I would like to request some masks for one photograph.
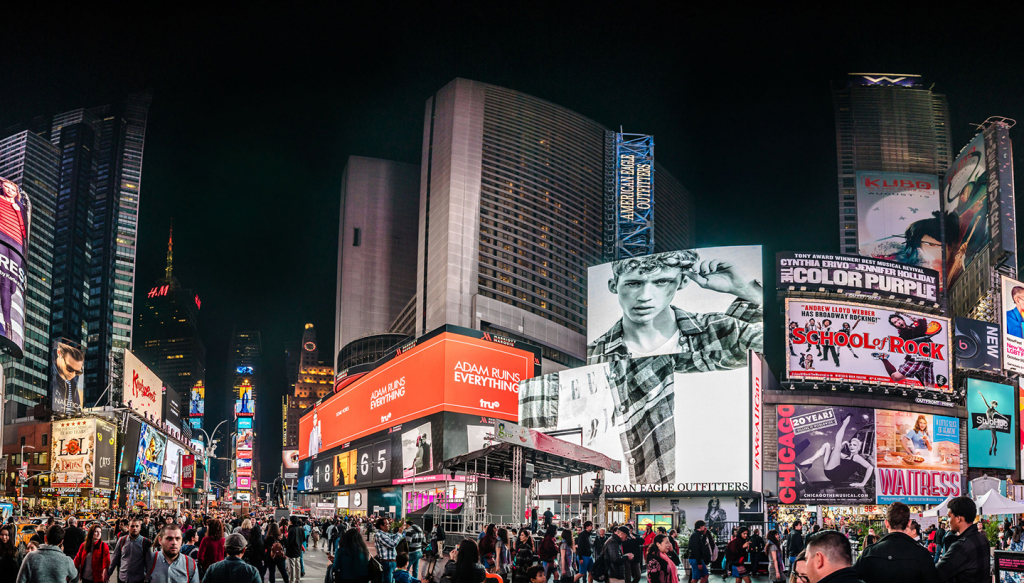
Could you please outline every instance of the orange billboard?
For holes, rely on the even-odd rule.
[[[533,376],[535,361],[533,353],[494,342],[444,331],[382,364],[322,403],[301,418],[299,424],[299,455],[304,459],[379,430],[441,411],[487,416],[517,421],[519,408],[518,383]]]

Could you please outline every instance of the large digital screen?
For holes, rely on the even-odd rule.
[[[53,421],[51,439],[52,445],[51,486],[56,488],[67,487],[92,488],[94,477],[94,458],[96,447],[96,423],[94,419],[80,419]]]
[[[190,396],[189,417],[202,417],[205,413],[205,388],[202,380],[196,382],[190,391]]]
[[[959,418],[902,411],[875,410],[877,441],[876,449],[877,463],[877,504],[890,504],[897,501],[907,504],[939,504],[948,496],[960,496],[962,479],[959,434]]]
[[[162,475],[161,477],[162,481],[177,484],[179,480],[180,472],[181,456],[187,451],[172,441],[168,440],[166,444]]]
[[[760,246],[735,246],[680,250],[620,260],[591,267],[588,271],[587,364],[666,354],[679,354],[697,371],[727,370],[747,367],[747,350],[763,351],[763,317],[762,262]]]
[[[990,468],[1014,471],[1017,467],[1017,447],[1015,431],[1017,426],[1015,394],[1017,387],[971,378],[967,378],[967,388],[966,403],[969,419],[967,429],[968,461],[971,468]]]
[[[718,431],[723,403],[729,403],[730,417],[749,419],[752,400],[749,372],[745,360],[742,368],[704,372],[694,370],[690,354],[681,353],[626,360],[618,360],[561,371],[525,381],[520,386],[519,424],[542,431],[560,431],[583,428],[582,445],[621,462],[626,471],[616,474],[606,472],[606,490],[613,493],[638,491],[681,492],[703,492],[749,491],[751,484],[751,431],[749,423],[737,425],[727,432]],[[714,448],[688,447],[683,444],[699,443],[713,433],[718,446]]]
[[[236,398],[234,410],[237,417],[241,417],[246,416],[251,418],[254,414],[255,401],[253,400],[244,401]]]
[[[856,175],[859,255],[889,260],[942,272],[942,236],[939,218],[941,209],[938,178],[934,175],[894,172],[859,171]]]
[[[333,395],[301,418],[299,424],[299,453],[303,459],[388,427],[411,421],[442,410],[497,417],[512,420],[517,419],[519,382],[534,375],[534,354],[497,343],[443,331],[367,373],[340,393]]]
[[[282,458],[283,478],[288,479],[294,479],[298,477],[299,457],[297,449],[284,449],[282,452]]]
[[[253,449],[254,433],[252,429],[239,429],[236,436],[236,451],[250,451]]]
[[[53,360],[50,396],[51,407],[54,412],[66,415],[72,415],[80,412],[83,405],[83,386],[84,354],[80,348],[65,339],[58,339],[53,342],[50,356]],[[0,252],[4,249],[0,245]]]
[[[101,490],[113,490],[116,485],[116,473],[114,464],[116,459],[117,447],[117,430],[115,425],[97,419],[95,431],[96,439],[96,446],[94,458],[95,479],[93,488]],[[126,447],[125,451],[132,451]]]
[[[159,482],[162,475],[164,458],[167,440],[165,436],[153,427],[143,423],[140,430],[140,440],[136,460],[135,475],[148,475],[154,481]]]
[[[980,370],[994,372],[1000,372],[1002,368],[1001,359],[1001,328],[998,324],[960,317],[955,317],[954,322],[955,331],[953,344],[957,360],[956,364],[958,368]]]
[[[157,421],[162,420],[163,392],[163,382],[129,350],[124,350],[123,401],[130,408],[147,418]]]
[[[1001,299],[1002,309],[1001,318],[1003,334],[1002,339],[1002,345],[1003,367],[1007,370],[1024,374],[1024,283],[1002,276],[1001,281]]]
[[[960,153],[947,172],[944,192],[946,256],[946,274],[949,287],[953,285],[979,253],[987,251],[991,236],[988,217],[989,210],[988,182],[984,134],[979,133]]]
[[[30,232],[31,210],[31,201],[16,183],[0,176],[0,257],[0,308],[0,346],[16,358],[22,359],[25,333],[24,327],[25,317],[25,298],[28,269],[25,260]]]
[[[938,302],[939,273],[931,269],[881,259],[848,255],[812,253],[778,252],[776,280],[778,290],[785,290],[817,292],[825,291],[850,295],[863,295],[872,300],[891,296],[912,301]]]
[[[907,311],[897,311],[870,305],[824,301],[786,299],[787,333],[787,374],[789,378],[820,379],[881,384],[924,389],[950,391],[950,332],[948,318]]]

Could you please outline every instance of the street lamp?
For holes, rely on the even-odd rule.
[[[26,448],[33,449],[37,449],[33,446],[29,445],[21,445],[20,461],[22,465],[24,465],[26,469],[25,479],[23,481],[19,467],[19,486],[21,493],[20,515],[24,518],[24,484],[27,479],[27,465],[24,456],[24,451]]]

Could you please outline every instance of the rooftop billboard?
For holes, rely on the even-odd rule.
[[[123,400],[128,407],[147,418],[158,421],[162,419],[163,384],[160,378],[156,375],[135,356],[131,351],[126,349],[124,353]]]
[[[1003,366],[1006,370],[1024,374],[1024,283],[1009,278],[1001,275],[1001,299],[1002,311],[1001,315],[1002,333],[1002,354]]]
[[[776,280],[778,289],[790,291],[827,292],[869,296],[865,299],[887,298],[891,296],[908,301],[922,301],[933,303],[939,301],[939,274],[935,270],[882,259],[835,254],[780,252],[777,256]]]
[[[1017,470],[1017,405],[1015,400],[1017,390],[1015,386],[968,378],[967,383],[966,405],[968,413],[967,438],[969,466],[975,468],[992,468],[1013,471]]]
[[[26,280],[27,269],[25,260],[27,253],[31,219],[31,201],[16,183],[0,176],[0,319],[0,348],[18,358],[23,356],[24,338]]]
[[[942,237],[940,221],[941,201],[938,176],[924,174],[892,172],[857,171],[856,175],[857,191],[856,195],[859,253],[866,257],[888,260],[941,272],[942,267]]]

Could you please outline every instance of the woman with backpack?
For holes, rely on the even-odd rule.
[[[358,528],[350,528],[342,535],[337,554],[333,558],[332,566],[335,583],[365,583],[369,577],[369,568],[370,554]]]
[[[537,554],[545,570],[545,574],[549,577],[555,570],[555,562],[558,556],[558,547],[554,540],[558,529],[553,525],[549,525],[543,538],[537,550]]]
[[[265,558],[265,565],[270,574],[269,577],[270,583],[275,583],[275,571],[279,570],[282,576],[284,583],[289,583],[289,577],[287,573],[286,557],[283,539],[278,524],[272,521],[269,523],[267,535],[264,540]]]
[[[574,583],[580,578],[576,571],[576,557],[573,534],[569,529],[563,529],[561,536],[561,542],[558,547],[558,556],[556,566],[557,570],[556,580],[560,583]]]
[[[207,535],[203,539],[200,545],[198,555],[199,559],[200,577],[205,576],[206,570],[214,563],[224,560],[226,555],[225,548],[224,525],[219,519],[214,519],[209,524]]]
[[[88,531],[85,542],[80,546],[77,554],[74,559],[74,563],[78,570],[80,580],[84,583],[103,583],[107,581],[111,558],[109,546],[102,540],[102,531],[100,523],[94,523]]]

